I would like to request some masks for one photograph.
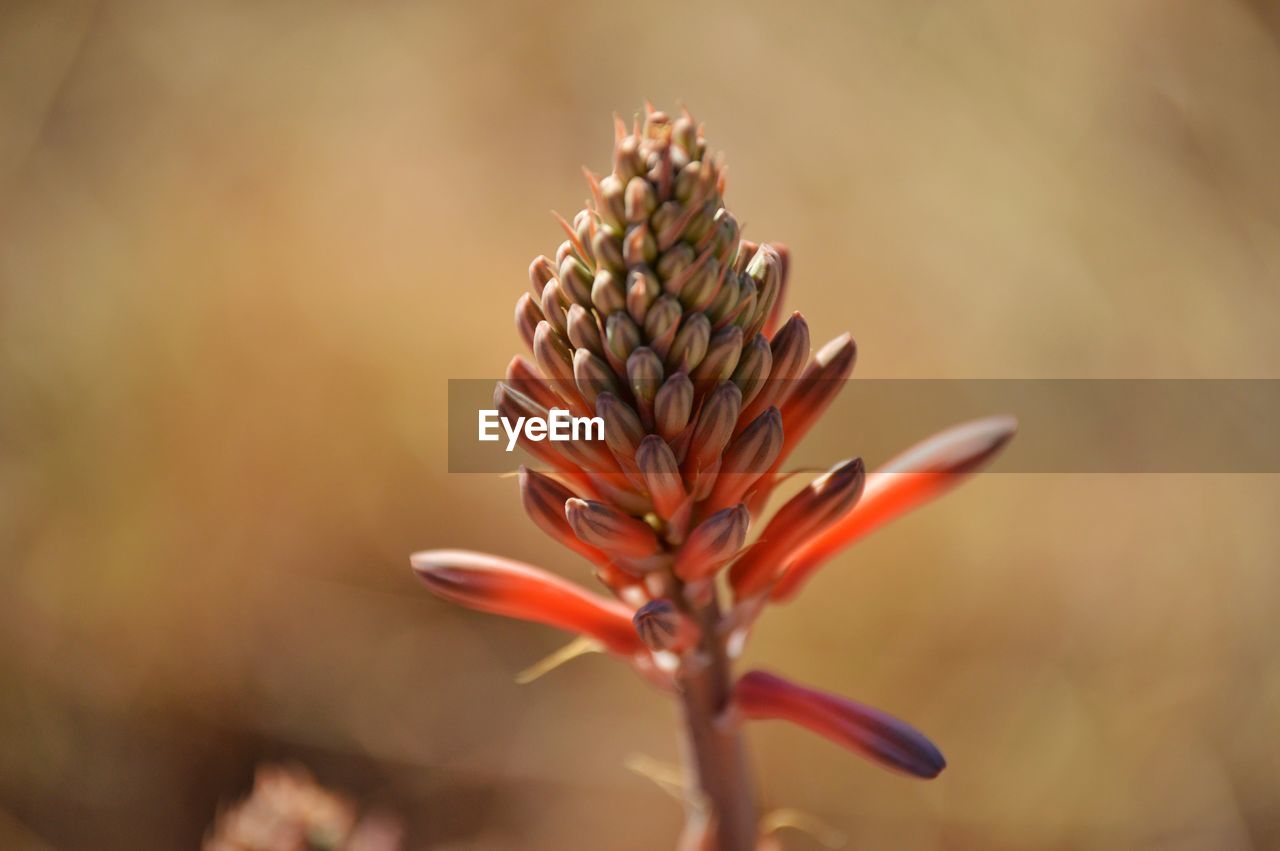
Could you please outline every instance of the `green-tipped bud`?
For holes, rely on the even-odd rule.
[[[600,357],[583,348],[578,348],[573,355],[573,367],[576,386],[588,406],[593,408],[600,393],[607,392],[617,394],[617,384],[615,375],[606,362]]]
[[[598,268],[606,268],[621,273],[626,266],[623,254],[622,242],[606,228],[600,228],[592,239],[592,249],[597,261]]]
[[[547,257],[540,255],[531,262],[529,269],[530,282],[534,293],[539,296],[548,281],[555,277],[557,266]]]
[[[662,280],[666,282],[674,280],[695,261],[697,255],[693,247],[685,243],[680,243],[667,250],[658,261],[656,269]]]
[[[644,318],[644,334],[651,341],[657,341],[666,338],[666,344],[668,348],[678,328],[683,312],[678,300],[668,295],[663,295],[656,300],[649,309]]]
[[[665,235],[671,232],[679,223],[684,215],[684,210],[681,204],[675,201],[666,201],[657,207],[650,220],[655,232],[660,235]]]
[[[643,178],[637,177],[629,181],[625,189],[625,217],[628,224],[636,225],[645,222],[654,211],[657,204],[651,184]]]
[[[711,335],[710,322],[704,314],[694,313],[686,316],[672,343],[666,361],[669,371],[692,371],[701,362],[707,351]]]
[[[641,333],[634,321],[624,312],[618,312],[610,315],[606,321],[606,345],[608,349],[618,361],[625,362],[629,355],[641,342]]]
[[[590,546],[625,558],[638,559],[653,555],[659,550],[659,542],[652,528],[645,523],[600,502],[571,498],[565,504],[566,519],[579,540]]]
[[[668,444],[659,435],[648,435],[641,442],[637,449],[635,461],[653,501],[657,513],[666,520],[672,518],[684,504],[687,498],[675,456]]]
[[[715,226],[715,235],[714,239],[715,253],[722,263],[728,264],[734,259],[739,243],[739,226],[734,216],[726,209],[721,208],[716,214],[714,222]]]
[[[610,229],[620,232],[624,229],[626,219],[624,198],[625,190],[624,184],[614,175],[610,174],[601,179],[599,184],[601,201],[599,212],[603,221]]]
[[[718,460],[731,437],[741,409],[742,399],[740,390],[733,383],[727,382],[718,386],[706,399],[699,414],[686,457],[686,470],[693,474],[707,470]]]
[[[600,393],[596,399],[595,408],[597,415],[603,419],[605,441],[612,452],[618,457],[624,459],[632,459],[640,443],[646,435],[645,428],[632,408],[610,393]]]
[[[749,405],[769,378],[772,364],[772,351],[769,343],[763,334],[758,333],[744,349],[732,376],[732,380],[742,392],[744,406]]]
[[[537,325],[545,319],[542,312],[530,294],[524,293],[517,301],[515,312],[516,325],[522,339],[531,350]]]
[[[674,570],[681,579],[688,582],[709,578],[721,567],[736,556],[744,544],[750,521],[750,514],[744,505],[740,504],[714,513],[693,530],[677,556]]]
[[[714,298],[705,310],[714,326],[719,327],[738,305],[740,297],[740,285],[737,276],[730,271],[726,274],[722,283]]]
[[[606,316],[625,309],[626,303],[623,285],[620,279],[610,270],[602,268],[597,271],[593,283],[591,293],[591,302],[601,315]]]
[[[676,199],[682,204],[689,204],[699,190],[701,183],[701,170],[704,166],[700,161],[694,160],[682,167],[676,178],[674,191]]]
[[[566,322],[568,339],[576,349],[586,349],[595,354],[603,357],[604,350],[603,342],[597,322],[593,313],[579,304],[574,304],[569,309]]]
[[[704,310],[714,299],[717,294],[722,281],[720,264],[715,258],[709,258],[690,279],[680,292],[680,300],[687,309],[694,310]]]
[[[665,380],[654,399],[653,406],[655,426],[664,440],[673,441],[686,429],[690,419],[694,398],[694,390],[693,383],[685,373],[676,373]]]
[[[614,151],[613,173],[624,185],[636,176],[642,174],[645,169],[639,150],[638,140],[633,137],[627,137],[618,142]]]
[[[629,228],[624,238],[622,246],[622,256],[627,266],[632,267],[652,263],[657,257],[657,245],[646,223]]]
[[[577,303],[586,306],[591,306],[591,297],[592,277],[590,272],[584,264],[575,258],[566,258],[560,267],[559,279],[564,298],[566,303]]]
[[[704,383],[708,385],[728,379],[732,375],[741,355],[743,338],[742,329],[736,326],[729,326],[716,334],[710,341],[706,354],[693,373],[693,377],[696,383]]]
[[[641,269],[637,269],[629,273],[628,279],[626,300],[628,313],[638,324],[644,322],[651,307],[662,292],[654,274],[651,270],[647,273]]]

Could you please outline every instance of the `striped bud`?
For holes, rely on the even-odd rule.
[[[664,288],[669,294],[678,295],[678,291],[674,294],[671,289],[665,286],[665,282],[669,282],[676,278],[690,266],[696,258],[695,249],[686,243],[680,243],[663,253],[662,257],[658,260],[656,268],[659,275],[664,282]]]
[[[617,236],[602,228],[595,235],[592,242],[593,250],[597,258],[597,266],[620,274],[625,270],[626,266],[623,253],[623,243]]]
[[[685,467],[686,473],[695,474],[709,469],[721,456],[730,439],[741,408],[741,394],[735,384],[723,383],[714,390],[702,405],[686,457]]]
[[[547,282],[556,276],[557,266],[551,259],[539,254],[531,263],[529,269],[529,276],[532,289],[536,296],[540,296]]]
[[[744,406],[748,406],[770,377],[772,362],[772,352],[768,341],[763,334],[758,333],[744,349],[732,376],[732,380],[742,393]]]
[[[740,678],[734,689],[736,703],[747,718],[757,720],[785,720],[803,727],[835,743],[860,754],[887,768],[925,779],[936,777],[946,767],[946,761],[936,746],[910,725],[885,713],[836,695],[810,689],[763,671],[751,671]]]
[[[653,501],[657,513],[664,519],[671,519],[685,504],[687,497],[675,456],[668,444],[659,435],[648,435],[641,442],[636,452],[635,461]]]
[[[566,487],[547,475],[527,469],[523,464],[519,469],[519,482],[523,507],[528,515],[539,528],[559,543],[573,550],[597,565],[608,562],[608,558],[603,552],[582,542],[573,532],[566,519],[565,503],[576,495]]]
[[[604,356],[604,347],[598,324],[592,312],[581,305],[575,304],[570,307],[567,315],[566,330],[569,340],[576,349],[586,349],[599,356]]]
[[[616,393],[618,388],[615,375],[608,365],[603,359],[583,347],[575,351],[573,357],[573,368],[576,387],[589,408],[594,408],[599,394],[604,392]]]
[[[802,374],[809,359],[810,349],[810,338],[807,322],[801,314],[797,312],[775,333],[771,343],[771,358],[772,362],[769,379],[746,412],[744,420],[749,421],[772,405],[781,407],[794,390],[798,379]]]
[[[506,373],[506,383],[512,388],[533,400],[544,408],[548,409],[560,404],[561,400],[552,388],[551,384],[536,367],[520,356],[516,356],[509,362]]]
[[[728,445],[722,457],[721,467],[708,502],[714,506],[724,506],[739,502],[748,490],[773,464],[782,448],[784,437],[782,417],[777,408],[771,408],[749,425],[742,433]]]
[[[614,175],[610,174],[601,179],[599,183],[600,193],[600,202],[598,211],[605,224],[610,228],[620,232],[624,227],[626,218],[624,196],[625,191],[624,184]]]
[[[636,634],[630,610],[619,603],[604,599],[541,569],[517,561],[465,550],[434,550],[414,554],[410,559],[414,570],[432,592],[445,599],[477,610],[540,623],[593,638],[616,654],[629,656],[643,649],[643,643]]]
[[[615,456],[622,459],[632,459],[646,432],[643,425],[632,408],[610,393],[601,393],[596,400],[596,412],[604,421],[605,426],[604,430],[606,443]]]
[[[627,310],[630,316],[639,324],[644,323],[648,312],[662,292],[660,285],[656,281],[656,274],[651,271],[647,273],[640,270],[633,270],[628,277],[626,300]]]
[[[694,313],[686,316],[672,343],[666,359],[668,370],[672,372],[681,370],[692,371],[701,362],[707,351],[711,334],[710,324],[706,316],[700,313]]]
[[[565,300],[558,279],[551,279],[544,288],[541,299],[541,311],[546,321],[550,323],[556,333],[563,336],[566,332]]]
[[[698,629],[693,620],[678,609],[669,599],[655,599],[636,610],[633,619],[635,629],[642,641],[653,651],[680,653],[696,645],[698,638]]]
[[[653,212],[657,204],[651,184],[643,178],[637,176],[627,183],[625,190],[625,218],[627,223],[635,225],[645,222]]]
[[[627,359],[626,368],[630,388],[637,401],[646,407],[650,405],[662,383],[663,369],[660,359],[651,349],[642,346],[635,349]]]
[[[685,373],[677,373],[667,378],[656,394],[653,405],[655,426],[664,440],[673,441],[686,429],[691,415],[694,396],[694,390],[692,382]]]
[[[602,315],[606,316],[625,309],[626,304],[625,293],[622,283],[614,273],[607,269],[602,268],[597,271],[592,285],[591,296],[591,303]]]
[[[586,306],[591,306],[591,299],[592,277],[586,266],[579,260],[567,257],[560,267],[559,281],[566,303],[577,303]]]
[[[629,228],[622,242],[622,257],[627,266],[633,267],[639,265],[652,263],[657,257],[657,246],[647,224],[643,224]]]
[[[544,320],[536,328],[534,338],[533,353],[536,361],[545,376],[553,381],[555,389],[563,396],[566,391],[565,384],[572,385],[574,379],[573,356],[565,340],[556,333],[548,322]]]
[[[618,312],[610,315],[606,321],[606,348],[620,362],[625,362],[632,352],[641,342],[641,333],[634,321],[626,313]]]
[[[846,333],[828,343],[816,354],[812,363],[798,382],[782,407],[784,421],[787,429],[786,440],[780,456],[785,458],[821,415],[843,387],[853,369],[856,356],[856,347],[851,337]]]
[[[659,549],[659,542],[652,528],[642,521],[621,512],[601,502],[572,498],[566,502],[565,510],[567,522],[581,542],[608,553],[631,559],[641,559],[655,554]]]
[[[516,325],[522,339],[528,347],[532,349],[536,329],[538,325],[544,318],[543,313],[530,294],[526,293],[521,295],[517,302],[515,312]]]
[[[782,573],[794,552],[845,514],[857,503],[865,481],[865,468],[862,459],[858,458],[835,466],[793,497],[776,512],[753,548],[734,565],[729,577],[737,598],[745,599],[767,591]]]
[[[639,152],[639,141],[634,137],[626,137],[618,142],[615,146],[614,154],[613,173],[621,182],[625,184],[644,171],[644,165]]]
[[[743,340],[742,328],[731,326],[717,333],[710,341],[706,354],[692,374],[696,383],[708,386],[727,379],[732,375],[741,355]]]
[[[681,579],[687,582],[708,578],[737,555],[743,547],[750,522],[750,514],[743,504],[738,505],[715,512],[694,529],[677,555],[674,570]]]

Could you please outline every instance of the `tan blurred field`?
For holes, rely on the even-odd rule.
[[[413,848],[657,849],[670,846],[681,822],[677,805],[622,765],[633,752],[674,759],[673,713],[661,696],[598,656],[524,687],[512,675],[561,644],[558,633],[449,608],[417,587],[407,553],[433,545],[492,549],[586,579],[586,571],[523,518],[513,480],[446,473],[445,379],[497,377],[519,345],[510,317],[529,259],[560,241],[549,207],[572,213],[587,194],[578,166],[605,167],[613,112],[687,103],[731,163],[729,201],[750,238],[787,241],[794,255],[791,306],[804,310],[818,339],[850,329],[860,344],[859,375],[883,377],[1280,377],[1280,13],[1272,2],[858,2],[658,4],[441,2],[120,3],[5,2],[0,21],[0,848],[192,849],[220,805],[243,793],[259,760],[300,760],[328,784],[404,815]],[[930,785],[895,777],[782,724],[753,728],[754,759],[768,806],[799,808],[846,833],[855,849],[1280,848],[1280,483],[1275,476],[1005,475],[983,477],[844,556],[757,632],[748,660],[889,709],[930,732],[951,766]],[[786,848],[818,849],[815,839],[786,832]],[[859,450],[832,442],[832,461]]]

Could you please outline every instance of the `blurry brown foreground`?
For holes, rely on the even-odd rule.
[[[580,164],[602,169],[613,112],[686,101],[733,163],[727,194],[749,237],[779,238],[793,249],[792,296],[822,341],[849,329],[860,348],[855,378],[1279,378],[1280,252],[1280,15],[1265,2],[917,2],[648,4],[643,11],[607,3],[387,2],[9,2],[0,12],[0,763],[0,848],[130,850],[197,848],[218,812],[248,792],[259,761],[298,762],[363,808],[401,815],[407,848],[661,849],[678,832],[679,810],[656,786],[622,768],[633,755],[674,762],[673,722],[661,698],[591,656],[524,687],[513,675],[563,643],[559,635],[452,610],[415,586],[406,554],[439,545],[495,550],[587,582],[587,572],[522,519],[513,479],[446,473],[446,379],[498,376],[519,343],[509,314],[529,260],[561,238],[546,209],[581,206]],[[1279,484],[1275,476],[994,474],[876,535],[813,582],[803,611],[782,607],[755,637],[747,662],[862,698],[927,728],[948,755],[948,773],[928,787],[895,781],[779,724],[752,731],[766,804],[810,812],[864,849],[1273,848],[1280,844]],[[831,460],[860,453],[845,434],[824,433],[812,453]],[[784,830],[787,848],[816,848],[814,839]]]

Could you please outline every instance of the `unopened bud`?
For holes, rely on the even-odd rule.
[[[625,362],[629,355],[641,342],[641,333],[634,321],[624,312],[618,312],[609,315],[606,321],[606,344],[609,351],[621,362]]]
[[[622,242],[605,228],[601,228],[596,233],[592,242],[592,249],[597,259],[597,265],[601,268],[606,268],[620,273],[625,267]]]
[[[646,432],[639,418],[631,407],[610,393],[601,393],[596,399],[596,414],[604,420],[604,430],[605,440],[611,451],[620,458],[632,459]]]
[[[671,519],[686,502],[687,496],[674,454],[666,442],[659,435],[649,435],[641,441],[636,453],[635,460],[651,496],[657,513],[664,519]]]
[[[686,314],[686,316],[672,343],[666,359],[666,363],[670,371],[692,371],[701,362],[707,351],[711,334],[710,322],[703,313]]]
[[[617,393],[617,382],[614,373],[603,359],[584,348],[578,348],[573,355],[573,363],[575,382],[578,389],[588,407],[593,408],[600,393],[604,392]]]
[[[604,348],[598,325],[593,313],[579,304],[574,304],[569,309],[566,322],[568,339],[576,349],[586,349],[597,355],[603,356]]]
[[[603,503],[575,498],[566,501],[566,517],[570,526],[581,541],[606,552],[626,558],[638,559],[650,556],[659,550],[659,542],[652,528],[642,521],[621,512]]]
[[[624,237],[622,247],[622,256],[625,263],[630,267],[652,263],[657,257],[657,246],[647,223],[630,227]]]
[[[711,505],[727,505],[739,502],[753,484],[769,469],[782,450],[784,436],[782,416],[775,406],[768,410],[749,425],[724,451],[719,473],[709,499]]]
[[[543,289],[541,300],[541,310],[546,320],[558,334],[563,336],[566,332],[565,300],[563,296],[561,286],[557,279],[551,279]]]
[[[672,281],[695,261],[697,255],[693,247],[685,243],[679,243],[664,252],[657,262],[656,270],[664,282]],[[668,287],[667,292],[672,292]]]
[[[690,617],[679,610],[669,599],[655,599],[637,609],[633,617],[633,621],[636,631],[643,642],[653,651],[680,653],[694,646],[698,639],[698,628]]]
[[[601,202],[599,212],[606,225],[619,232],[623,229],[626,219],[624,197],[625,190],[624,185],[615,175],[610,174],[601,179],[599,184],[600,188]]]
[[[744,406],[748,406],[769,378],[772,364],[772,352],[768,341],[763,334],[758,333],[745,348],[733,373],[732,380],[742,392]]]
[[[602,268],[596,272],[591,291],[591,302],[603,317],[625,309],[626,304],[624,290],[621,280],[610,270]]]
[[[559,280],[565,303],[577,303],[586,306],[591,306],[591,295],[592,279],[591,274],[583,263],[575,258],[567,258],[560,266]]]
[[[677,373],[667,378],[655,396],[653,405],[655,425],[660,435],[667,441],[675,440],[687,427],[691,415],[694,396],[694,388],[692,382],[685,373]]]
[[[530,294],[526,293],[521,295],[516,304],[515,315],[516,325],[522,339],[528,347],[532,348],[536,329],[538,325],[544,318],[542,311],[534,301]]]
[[[650,183],[642,177],[636,177],[627,183],[625,191],[625,216],[627,223],[635,225],[646,221],[653,212],[657,203]]]
[[[661,288],[656,279],[656,275],[651,270],[647,273],[641,270],[633,270],[628,276],[626,302],[628,312],[637,323],[644,323],[651,307],[662,292]]]
[[[737,505],[715,512],[695,528],[679,551],[674,567],[676,574],[686,582],[708,578],[738,554],[743,546],[750,522],[750,515],[744,504]]]
[[[692,437],[686,458],[685,468],[688,473],[697,473],[711,468],[715,461],[719,459],[730,439],[741,408],[741,392],[733,383],[723,383],[714,390],[703,404]]]
[[[710,341],[706,354],[693,373],[693,377],[696,383],[704,383],[708,386],[728,378],[732,375],[741,355],[743,338],[742,329],[736,326],[729,326],[716,334]]]
[[[548,281],[555,277],[557,266],[547,257],[540,255],[531,262],[529,269],[530,282],[534,293],[539,296]]]

